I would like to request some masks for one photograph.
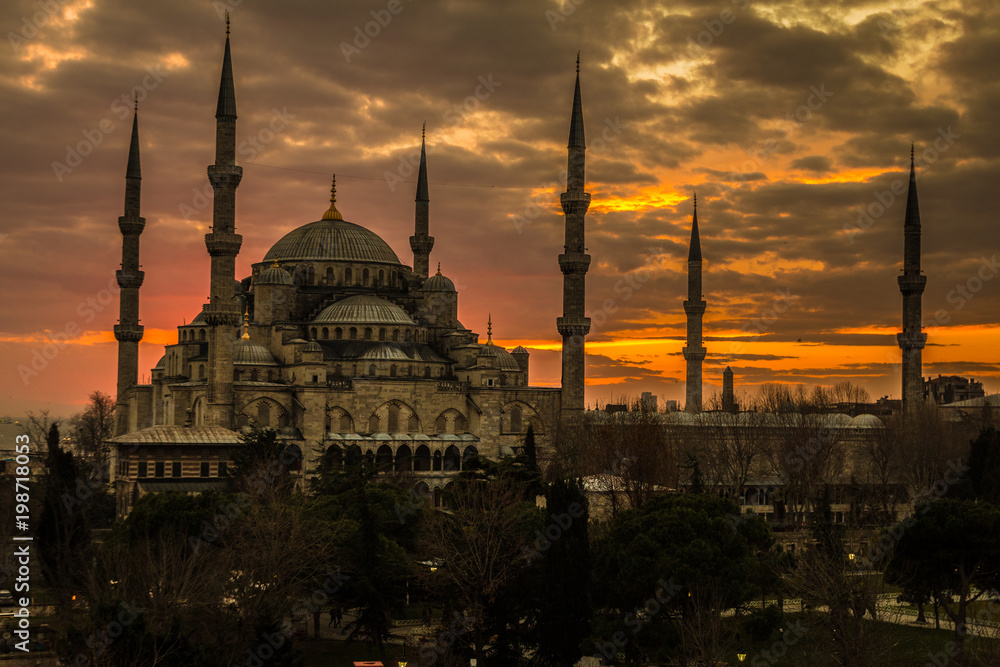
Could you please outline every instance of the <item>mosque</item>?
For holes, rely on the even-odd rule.
[[[591,262],[584,245],[584,219],[591,197],[584,191],[585,143],[578,63],[570,125],[567,191],[560,196],[566,222],[565,250],[557,259],[564,276],[564,310],[556,325],[563,339],[561,388],[529,385],[529,353],[522,346],[509,351],[493,343],[489,324],[485,341],[458,320],[458,290],[439,268],[432,276],[427,161],[423,136],[416,192],[412,268],[374,231],[345,219],[336,206],[336,180],[331,189],[329,208],[318,219],[299,226],[277,241],[241,281],[234,272],[243,237],[236,233],[235,201],[243,170],[235,164],[237,112],[228,26],[216,116],[216,156],[207,173],[214,191],[213,226],[205,238],[211,277],[210,299],[190,322],[178,327],[177,343],[167,345],[147,384],[138,384],[138,345],[144,333],[139,321],[139,294],[144,274],[139,268],[139,247],[146,220],[140,215],[141,176],[137,108],[126,170],[125,210],[118,223],[123,237],[122,263],[116,278],[121,288],[120,319],[114,330],[119,347],[114,477],[122,516],[143,493],[172,490],[194,493],[224,484],[233,448],[240,445],[240,431],[252,426],[273,427],[294,455],[294,466],[304,480],[326,453],[338,462],[351,455],[370,456],[386,468],[417,476],[420,492],[431,493],[480,456],[498,458],[522,446],[527,429],[532,426],[540,451],[551,445],[559,430],[581,419],[584,409],[584,339],[591,323],[584,315],[585,275]]]

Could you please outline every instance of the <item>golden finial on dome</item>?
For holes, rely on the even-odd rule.
[[[491,313],[488,316],[488,328],[487,330],[488,336],[487,345],[493,345],[492,338],[492,326]]]
[[[442,275],[441,270],[441,262],[438,262],[437,271],[436,275],[439,276],[441,276]]]
[[[279,264],[277,259],[274,259],[272,266],[272,268],[280,268]]]
[[[325,220],[344,220],[341,214],[337,209],[335,205],[336,199],[336,177],[333,173],[331,189],[330,208],[324,213],[323,218]]]
[[[241,340],[249,340],[250,338],[248,331],[249,327],[249,321],[248,308],[244,314],[243,332],[241,336]]]

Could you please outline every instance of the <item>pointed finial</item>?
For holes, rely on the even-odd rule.
[[[426,123],[426,119],[423,123],[422,128],[422,143],[425,139]]]
[[[492,325],[491,314],[489,314],[488,317],[488,327],[487,331],[488,335],[488,339],[487,344],[492,344],[492,337],[491,339],[492,331]]]
[[[911,165],[913,164],[914,160],[914,144],[915,143],[911,142]]]
[[[438,262],[437,271],[436,275],[441,276],[441,262]]]
[[[323,218],[325,220],[329,219],[338,220],[344,220],[341,214],[337,209],[335,205],[336,201],[336,178],[334,173],[332,179],[330,203],[330,208],[324,213]]]
[[[138,112],[137,111],[138,109],[138,95],[136,91],[134,94],[134,111]]]
[[[248,331],[249,327],[249,320],[248,309],[246,309],[244,315],[243,332],[241,336],[241,340],[249,340],[250,338]]]
[[[579,74],[580,70],[580,53],[582,53],[578,50],[576,61],[576,73]]]
[[[226,18],[226,32],[227,38],[230,34],[230,17],[229,12],[227,9],[225,14]]]
[[[697,209],[697,195],[696,190],[693,194],[693,205],[695,212]]]
[[[280,268],[279,265],[278,261],[276,258],[273,262],[272,267],[275,268]]]

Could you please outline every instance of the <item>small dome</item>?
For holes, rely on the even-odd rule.
[[[505,371],[521,372],[521,367],[511,353],[504,349],[490,342],[485,345],[482,345],[477,357],[492,357],[497,359],[496,367],[500,370]]]
[[[884,428],[884,423],[877,416],[869,414],[862,414],[853,418],[850,423],[850,427],[857,428]]]
[[[155,365],[153,370],[161,369],[165,369],[166,368],[165,355],[163,355],[159,360],[156,365]]]
[[[207,321],[205,316],[204,311],[200,311],[196,316],[190,323],[190,325],[207,325]]]
[[[259,272],[256,282],[257,285],[293,285],[293,281],[292,276],[275,262],[272,266],[267,267]]]
[[[316,341],[310,341],[303,350],[306,352],[322,352],[323,350],[321,345]]]
[[[841,413],[833,413],[831,414],[823,415],[821,419],[822,425],[831,428],[841,428],[851,426],[852,419],[848,415]]]
[[[437,273],[426,280],[423,285],[422,290],[429,292],[457,292],[454,283],[448,278],[441,273],[441,265],[438,263]]]
[[[324,309],[314,321],[318,323],[347,324],[373,324],[404,325],[415,326],[414,322],[405,311],[399,306],[381,298],[369,295],[356,295],[337,302]]]
[[[234,346],[234,352],[233,363],[236,365],[255,365],[276,366],[278,364],[271,353],[266,347],[252,342],[248,339],[244,338],[237,341]]]
[[[522,346],[518,346],[511,351],[512,354],[516,355],[521,354],[528,355],[530,354],[528,350]]]

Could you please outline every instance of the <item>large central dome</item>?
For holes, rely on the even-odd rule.
[[[304,225],[288,233],[272,246],[263,259],[264,262],[279,261],[335,261],[400,265],[400,261],[389,245],[375,233],[359,225],[342,220],[332,219],[325,219]]]

